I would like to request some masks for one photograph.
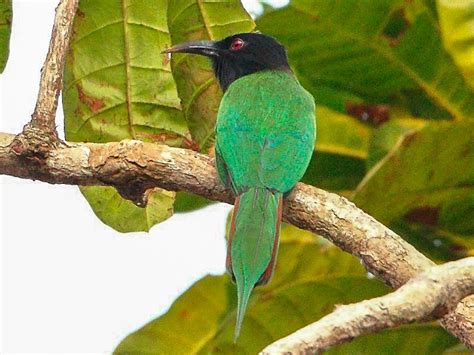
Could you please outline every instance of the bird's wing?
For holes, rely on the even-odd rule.
[[[237,191],[260,186],[283,192],[290,190],[303,175],[309,163],[314,146],[315,134],[314,102],[311,96],[291,77],[280,74],[263,73],[265,74],[254,79],[252,74],[238,80],[230,87],[223,99],[219,112],[216,132],[220,158],[225,163],[226,169]]]

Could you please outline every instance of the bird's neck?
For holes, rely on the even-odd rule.
[[[243,67],[235,65],[235,64],[228,60],[213,60],[213,70],[216,77],[223,92],[225,92],[232,83],[242,77],[262,71],[268,70],[281,71],[293,73],[288,64],[276,65],[273,67],[266,67],[262,66],[257,63]]]

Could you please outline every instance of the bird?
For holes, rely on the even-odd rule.
[[[313,154],[316,137],[315,101],[313,97],[298,81],[289,64],[286,48],[273,37],[257,32],[233,34],[221,40],[204,40],[182,43],[163,50],[170,56],[174,53],[186,53],[206,56],[210,59],[214,74],[223,92],[223,96],[218,110],[215,128],[215,163],[219,178],[233,192],[235,199],[228,236],[226,268],[236,285],[238,301],[234,341],[239,337],[246,309],[254,287],[268,283],[274,271],[278,252],[284,198],[304,175]]]

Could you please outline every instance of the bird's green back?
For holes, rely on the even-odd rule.
[[[232,83],[226,92],[221,102],[216,127],[216,151],[219,174],[223,180],[230,178],[235,192],[245,191],[249,187],[263,187],[282,192],[289,191],[303,175],[309,163],[314,147],[316,128],[314,99],[299,83],[292,74],[284,71],[261,71],[241,78]]]

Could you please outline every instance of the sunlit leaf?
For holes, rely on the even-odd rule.
[[[184,111],[194,142],[194,148],[206,152],[213,144],[214,127],[217,112],[222,94],[214,77],[209,60],[201,56],[181,54],[176,54],[172,60],[173,74],[177,84]],[[168,14],[168,21],[172,42],[174,44],[192,40],[202,40],[207,39],[216,40],[224,38],[235,33],[252,31],[255,27],[254,22],[238,0],[216,0],[212,1],[190,0],[175,0],[169,1]]]
[[[2,73],[6,65],[9,53],[9,45],[11,28],[12,14],[12,4],[11,0],[0,0],[0,73]]]
[[[437,0],[437,7],[439,15],[441,30],[444,44],[456,63],[463,72],[468,83],[474,88],[474,2],[471,0]]]
[[[316,151],[326,153],[342,155],[361,159],[365,159],[368,154],[369,141],[373,130],[370,126],[359,121],[354,117],[342,114],[318,104],[316,111],[317,123],[317,130]]]
[[[186,123],[180,108],[180,103],[169,65],[160,53],[170,42],[166,18],[167,1],[130,0],[126,2],[114,0],[81,0],[74,26],[74,33],[67,59],[63,97],[66,137],[70,141],[100,142],[117,141],[128,138],[172,145],[187,146],[190,139]],[[152,225],[170,216],[174,199],[172,194],[157,192],[153,200],[161,202],[148,205],[144,210],[121,198],[115,191],[101,187],[82,189],[99,219],[120,231],[131,231],[148,230]],[[121,207],[113,209],[103,208],[110,204]]]
[[[474,169],[467,168],[474,165],[474,124],[470,122],[456,125],[446,124],[431,124],[420,130],[406,134],[385,158],[372,169],[358,188],[355,195],[355,201],[368,212],[373,214],[383,222],[389,223],[408,212],[407,208],[412,208],[435,205],[456,196],[464,197],[473,192],[474,176]]]
[[[112,227],[116,230],[123,233],[131,231],[148,231],[156,224],[170,217],[173,213],[174,193],[163,190],[159,190],[150,194],[148,200],[147,208],[137,208],[131,201],[124,199],[118,194],[114,188],[108,187],[92,186],[94,187],[81,187],[81,191],[93,208],[96,215],[102,222]]]

